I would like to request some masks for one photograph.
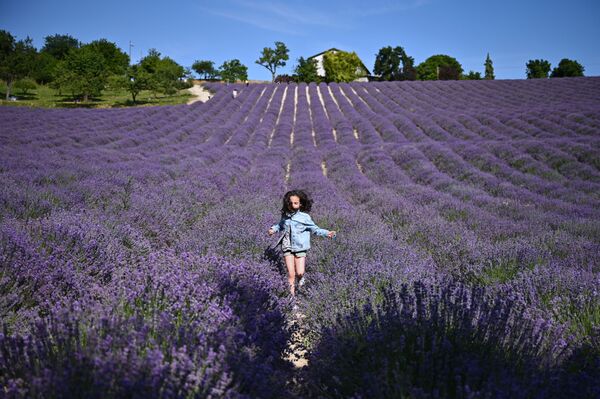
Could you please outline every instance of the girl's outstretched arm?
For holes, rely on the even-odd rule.
[[[272,226],[270,228],[268,232],[268,233],[270,236],[279,231],[283,229],[283,225],[284,219],[282,218],[279,223],[275,224]]]
[[[304,222],[306,230],[308,230],[314,234],[325,237],[333,238],[337,232],[324,229],[323,229],[316,225],[310,216],[309,214],[306,222]]]

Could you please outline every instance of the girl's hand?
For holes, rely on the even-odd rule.
[[[272,231],[274,230],[270,228],[268,231],[268,235],[271,236],[276,232]]]
[[[330,232],[326,235],[330,238],[333,239],[336,235],[336,231],[328,231]]]

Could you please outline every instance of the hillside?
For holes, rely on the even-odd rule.
[[[220,397],[280,397],[285,393],[302,397],[476,397],[593,397],[600,394],[596,381],[600,373],[600,77],[541,80],[401,82],[316,85],[295,84],[207,85],[215,94],[208,102],[174,106],[95,110],[0,107],[0,312],[6,332],[0,337],[0,385],[25,397],[107,392],[153,396],[175,392]],[[282,260],[266,230],[279,220],[282,194],[293,188],[305,189],[315,201],[311,215],[318,226],[339,232],[335,241],[314,236],[307,262],[307,284],[296,299],[302,318],[293,311]],[[297,369],[288,361],[290,345],[305,347],[307,366]]]

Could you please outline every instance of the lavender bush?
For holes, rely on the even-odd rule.
[[[209,84],[213,95],[209,102],[175,106],[104,110],[0,108],[0,392],[7,397],[279,397],[296,394],[301,397],[599,397],[600,366],[600,77],[529,81],[392,82],[337,84]],[[306,282],[294,302],[289,296],[282,257],[265,231],[278,220],[281,196],[292,187],[308,191],[315,203],[311,215],[317,224],[338,231],[336,240],[315,240],[308,256]],[[296,371],[289,359],[298,345],[307,351],[308,366]]]

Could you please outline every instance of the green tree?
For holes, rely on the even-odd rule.
[[[104,57],[89,46],[84,46],[79,48],[71,50],[65,59],[58,64],[56,74],[55,85],[62,90],[70,91],[73,95],[82,97],[84,102],[88,101],[90,97],[100,95],[107,81],[107,70],[104,64]]]
[[[540,59],[534,60],[529,60],[526,65],[526,75],[527,79],[542,78],[547,78],[551,68],[551,64],[546,60]]]
[[[205,60],[196,60],[192,66],[192,69],[199,75],[203,76],[204,79],[214,79],[218,72],[215,68],[213,61]]]
[[[112,78],[112,84],[117,87],[123,88],[131,94],[133,103],[135,104],[137,95],[143,90],[148,89],[150,77],[148,73],[138,64],[128,67],[124,75],[114,75]]]
[[[169,57],[164,57],[158,62],[155,74],[150,78],[155,80],[156,85],[159,89],[159,91],[167,95],[174,95],[180,87],[181,80],[185,75],[185,69]]]
[[[62,60],[66,58],[70,50],[75,49],[80,47],[80,44],[78,40],[69,35],[63,35],[55,34],[54,36],[45,36],[45,43],[41,50],[42,53],[46,53],[58,60]]]
[[[414,58],[404,53],[401,60],[402,62],[402,72],[399,80],[416,80],[417,74],[414,64]]]
[[[305,83],[314,82],[320,82],[320,76],[318,75],[317,64],[316,59],[306,59],[302,57],[298,59],[298,63],[295,69],[296,80],[299,82],[307,82]]]
[[[417,75],[420,80],[458,80],[463,72],[462,65],[454,58],[447,55],[433,55],[417,66]]]
[[[468,80],[480,80],[482,79],[481,74],[480,72],[469,71],[469,73],[463,76],[463,79]]]
[[[493,64],[488,52],[484,65],[485,68],[485,72],[484,79],[490,80],[494,80],[495,78]]]
[[[286,62],[289,58],[288,54],[289,50],[283,42],[276,41],[275,44],[275,48],[264,47],[259,59],[255,61],[258,64],[263,66],[272,73],[272,81],[276,80],[275,79],[276,71],[278,67],[282,67],[286,65]]]
[[[351,82],[355,80],[359,77],[363,76],[367,73],[358,55],[354,52],[336,51],[338,52],[328,52],[324,54],[323,61],[323,67],[325,71],[325,79],[329,82]]]
[[[244,81],[248,79],[247,72],[247,67],[241,63],[238,59],[234,59],[229,61],[225,61],[220,67],[219,74],[224,81],[232,83],[238,80]]]
[[[393,48],[390,46],[381,48],[376,56],[374,68],[374,73],[381,76],[381,80],[387,81],[400,80],[414,80],[415,76],[414,65],[414,59],[406,54],[405,50],[400,45]]]
[[[401,47],[392,48],[391,45],[380,49],[376,57],[373,72],[381,77],[381,80],[388,81],[397,80],[401,73],[400,63],[403,51]]]
[[[10,98],[11,91],[14,83],[18,80],[31,75],[34,68],[36,56],[37,53],[32,44],[32,40],[28,37],[23,40],[16,41],[14,37],[7,31],[0,30],[0,78],[6,82],[6,101]]]
[[[147,78],[146,85],[146,89],[151,90],[156,98],[156,94],[160,91],[158,79],[154,77],[158,69],[161,58],[161,54],[156,49],[152,48],[145,57],[141,59],[139,65],[142,70]]]
[[[24,78],[19,80],[14,83],[14,88],[15,90],[19,90],[22,94],[27,95],[29,90],[35,90],[37,87],[36,81],[31,78]]]
[[[559,62],[558,67],[554,68],[551,74],[551,77],[584,77],[584,67],[576,61],[564,58]]]
[[[161,54],[155,49],[150,49],[148,55],[140,61],[140,67],[145,74],[147,81],[146,87],[153,92],[156,97],[156,93],[163,93],[167,95],[171,95],[175,93],[179,87],[180,81],[185,75],[185,69],[169,57],[161,57]]]
[[[119,49],[115,43],[110,42],[106,39],[99,39],[83,46],[88,47],[102,56],[105,67],[108,74],[115,74],[120,75],[124,74],[128,67],[130,62],[129,57],[126,53]]]
[[[55,70],[57,65],[59,61],[48,53],[41,52],[36,55],[36,59],[34,69],[32,75],[36,82],[40,84],[46,84],[52,82],[55,74]]]

